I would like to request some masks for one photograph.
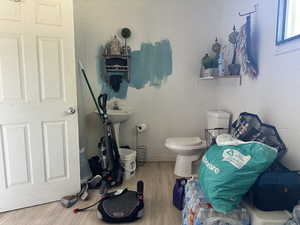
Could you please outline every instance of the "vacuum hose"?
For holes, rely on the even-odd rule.
[[[102,199],[99,200],[95,203],[87,207],[83,208],[77,208],[73,210],[73,213],[76,214],[79,212],[84,211],[98,204],[101,200]]]

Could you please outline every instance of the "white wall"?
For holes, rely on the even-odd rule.
[[[86,147],[87,145],[86,129],[85,112],[84,96],[83,95],[82,89],[86,87],[81,78],[80,69],[78,64],[78,60],[81,59],[85,52],[84,45],[81,44],[81,40],[82,40],[84,35],[81,31],[81,23],[82,21],[80,13],[80,1],[82,0],[75,0],[73,1],[74,5],[74,14],[75,36],[75,52],[77,64],[76,62],[77,83],[77,91],[78,107],[79,129],[79,137],[80,149]]]
[[[206,82],[199,81],[200,61],[203,56],[209,49],[214,39],[217,17],[210,17],[218,14],[212,0],[162,0],[79,0],[76,16],[77,35],[78,56],[85,64],[94,89],[98,95],[100,91],[99,79],[96,68],[97,64],[98,48],[109,40],[117,32],[123,27],[128,27],[132,29],[133,35],[129,42],[133,50],[137,50],[142,42],[153,42],[168,38],[171,42],[173,51],[173,73],[161,89],[147,87],[141,90],[129,89],[126,104],[134,108],[135,114],[121,127],[121,144],[134,146],[135,141],[134,134],[134,127],[137,122],[144,122],[149,124],[149,130],[144,135],[142,143],[148,145],[148,160],[173,160],[175,156],[165,149],[163,143],[166,138],[172,136],[184,136],[203,135],[206,122],[205,115],[207,109],[215,108],[215,82]],[[87,129],[81,129],[82,143],[87,142],[88,151],[90,155],[94,152],[101,127],[95,124],[96,116],[92,113],[95,109],[85,85],[80,88],[83,96],[80,106],[84,108],[80,119],[87,125]]]
[[[218,5],[220,9],[221,22],[218,30],[222,37],[223,43],[227,40],[227,35],[231,32],[233,24],[241,25],[245,19],[238,16],[238,11],[245,12],[253,10],[253,5],[258,2],[258,13],[252,18],[257,20],[257,24],[259,63],[260,74],[258,80],[251,80],[244,76],[242,86],[239,86],[237,81],[231,80],[226,80],[218,81],[217,93],[218,103],[219,107],[233,112],[235,118],[243,111],[258,113],[265,122],[273,124],[278,128],[281,136],[289,149],[289,153],[284,160],[292,169],[300,169],[300,146],[299,142],[300,136],[300,105],[298,101],[300,94],[300,66],[299,61],[300,55],[300,51],[295,51],[287,53],[283,51],[281,55],[277,55],[278,50],[292,49],[300,46],[299,40],[283,46],[279,49],[275,48],[275,36],[277,9],[277,1],[273,0],[242,0],[244,1],[228,0],[224,1],[218,0]]]

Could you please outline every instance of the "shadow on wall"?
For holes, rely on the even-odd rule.
[[[122,99],[125,99],[127,96],[128,87],[136,88],[137,89],[141,89],[148,85],[156,88],[160,88],[162,84],[166,81],[168,76],[172,75],[172,52],[171,45],[169,40],[163,40],[154,44],[152,43],[141,43],[141,50],[133,51],[131,53],[131,68],[130,81],[129,83],[123,79],[120,88],[119,92],[115,92],[104,79],[105,71],[104,59],[103,59],[102,55],[104,48],[102,45],[99,50],[98,63],[98,74],[100,78],[99,80],[101,87],[101,93],[107,93],[109,98],[110,99],[114,97]]]

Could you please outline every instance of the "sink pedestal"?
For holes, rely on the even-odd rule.
[[[116,143],[119,149],[119,140],[120,128],[120,124],[128,120],[131,114],[132,114],[132,110],[128,107],[124,107],[121,109],[116,110],[112,109],[108,109],[107,113],[109,118],[111,121],[113,125],[114,131],[115,133]],[[98,113],[97,110],[96,113]]]
[[[119,139],[120,127],[120,123],[113,123],[113,124],[115,135],[117,146],[119,149]]]

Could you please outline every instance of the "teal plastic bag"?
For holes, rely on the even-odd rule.
[[[243,197],[254,183],[259,175],[267,169],[275,159],[277,155],[277,150],[264,144],[256,142],[247,142],[242,144],[234,146],[223,146],[213,145],[203,156],[199,171],[200,186],[206,197],[215,210],[224,213],[229,213],[237,207]]]

